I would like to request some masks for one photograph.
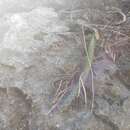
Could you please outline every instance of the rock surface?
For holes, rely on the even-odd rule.
[[[94,83],[95,95],[95,99],[93,113],[90,112],[89,106],[85,105],[83,96],[73,98],[72,102],[64,107],[59,107],[49,114],[47,114],[53,106],[53,102],[57,88],[57,83],[62,80],[65,82],[75,74],[77,66],[83,63],[84,59],[81,35],[81,27],[76,22],[81,19],[80,15],[81,11],[73,15],[69,12],[64,12],[74,9],[78,9],[82,6],[83,7],[95,8],[91,12],[95,17],[95,9],[98,9],[98,14],[102,10],[104,6],[119,5],[111,0],[99,0],[95,2],[87,0],[82,2],[78,0],[74,2],[69,0],[66,1],[62,0],[51,0],[47,2],[46,0],[22,0],[18,1],[14,0],[9,1],[7,0],[1,0],[0,5],[0,81],[0,130],[130,130],[130,93],[126,86],[119,80],[115,74],[117,67],[110,60],[105,58],[93,65],[95,72]],[[90,10],[87,8],[82,15],[83,18],[87,18],[88,14],[90,14]],[[70,24],[68,21],[74,21],[75,25]],[[93,22],[99,21],[98,20],[94,17]],[[88,93],[88,99],[92,100],[89,95]],[[87,92],[91,92],[90,87]],[[92,22],[89,18],[88,23]],[[102,13],[100,16],[105,16]],[[8,4],[9,6],[4,6]],[[55,9],[53,8],[55,4]]]

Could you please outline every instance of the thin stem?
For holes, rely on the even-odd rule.
[[[87,95],[84,83],[81,76],[80,76],[79,80],[81,83],[83,90],[84,94],[85,104],[87,104]]]
[[[88,60],[88,63],[90,68],[92,81],[92,86],[91,84],[92,90],[92,101],[91,108],[91,112],[93,112],[94,105],[95,95],[94,85],[93,80],[93,72],[90,59],[89,60],[89,55],[87,49],[85,36],[84,31],[84,26],[82,24],[82,29],[83,39],[86,49],[85,47],[86,52],[86,56]],[[94,31],[95,31],[95,30],[94,29]]]

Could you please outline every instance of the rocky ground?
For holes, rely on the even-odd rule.
[[[0,0],[0,72],[0,130],[130,130],[130,57],[130,47],[129,38],[130,34],[129,30],[130,26],[130,14],[129,1],[98,0],[74,1],[66,0],[68,1],[60,0],[51,1],[41,0],[34,1],[32,0],[22,0],[18,1],[14,0],[10,1],[6,0]],[[85,58],[84,54],[83,37],[83,31],[85,32],[86,42],[89,43],[87,37],[93,30],[99,31],[95,33],[100,36],[99,37],[96,43],[95,54],[92,68],[94,75],[93,79],[94,87],[94,93],[92,90],[92,84],[89,76],[85,77],[85,89],[87,96],[87,103],[85,103],[84,94],[84,88],[79,95],[78,94],[79,76],[83,70]],[[71,84],[69,91],[65,91],[68,84]],[[94,102],[92,102],[92,94],[94,94]],[[60,91],[57,90],[61,84]]]

